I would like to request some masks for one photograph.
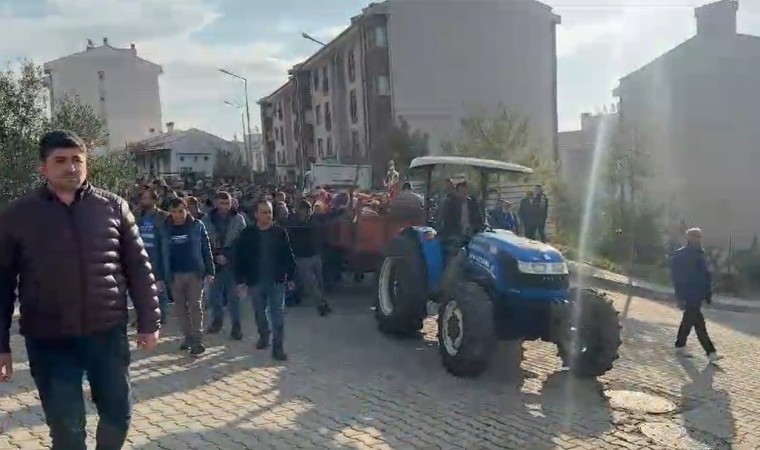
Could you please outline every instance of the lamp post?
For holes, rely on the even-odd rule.
[[[239,109],[241,112],[241,121],[243,129],[243,138],[244,148],[246,152],[246,162],[251,163],[253,162],[247,160],[252,159],[252,145],[250,141],[250,134],[248,139],[246,139],[246,130],[245,115],[243,111],[243,106],[239,105],[239,104],[227,101],[223,101],[227,105]]]
[[[324,47],[324,46],[328,45],[327,44],[319,40],[304,32],[302,32],[301,35],[303,38],[309,40],[318,44]]]
[[[248,81],[246,78],[231,72],[225,69],[219,68],[218,70],[224,74],[241,80],[244,82],[245,102],[245,111],[247,126],[246,130],[248,137],[248,141],[250,141],[251,132],[250,123],[250,114],[248,92]],[[244,143],[246,140],[244,132]]]

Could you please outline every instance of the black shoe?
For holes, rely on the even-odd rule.
[[[204,353],[206,350],[205,346],[201,343],[198,343],[193,345],[190,349],[190,354],[193,356],[198,356]]]
[[[257,350],[261,350],[266,349],[269,345],[269,340],[268,336],[260,336],[255,346]]]
[[[190,349],[191,347],[191,342],[189,338],[187,338],[183,340],[183,341],[179,348],[180,348],[181,351],[186,351]]]
[[[318,307],[318,314],[321,316],[325,316],[329,315],[332,311],[332,309],[330,305],[326,302],[322,302]]]
[[[283,348],[281,345],[278,345],[273,347],[272,353],[272,357],[274,360],[281,361],[287,361],[288,357]]]
[[[223,325],[223,321],[221,320],[213,320],[206,330],[206,333],[211,334],[215,334],[219,333],[222,329]]]
[[[240,324],[234,324],[231,331],[230,336],[230,338],[234,340],[239,341],[243,339],[243,335]]]

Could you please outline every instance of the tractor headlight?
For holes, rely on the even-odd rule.
[[[568,274],[568,268],[566,262],[554,262],[550,263],[536,262],[518,262],[518,270],[523,273],[527,274],[542,275],[563,275]]]

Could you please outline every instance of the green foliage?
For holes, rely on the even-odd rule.
[[[530,136],[529,122],[524,116],[504,105],[500,105],[496,113],[492,113],[485,109],[473,109],[471,114],[461,121],[461,132],[458,139],[444,144],[442,153],[450,155],[473,157],[511,162],[532,168],[534,173],[528,177],[520,177],[520,181],[542,184],[551,195],[555,195],[561,187],[558,181],[556,162],[544,157]]]
[[[6,203],[33,188],[39,182],[38,169],[39,162],[37,146],[38,140],[45,129],[46,119],[45,89],[43,83],[43,74],[40,68],[29,62],[24,62],[17,73],[10,70],[0,71],[0,203]]]
[[[73,131],[83,140],[90,151],[96,148],[103,147],[108,144],[108,135],[107,128],[102,120],[96,113],[90,105],[82,103],[79,96],[64,96],[56,101],[56,107],[48,127],[50,130],[60,129]]]
[[[27,60],[17,72],[9,70],[0,73],[0,203],[8,202],[28,191],[41,181],[36,168],[39,164],[38,142],[43,133],[55,129],[67,129],[79,135],[90,149],[104,146],[107,142],[106,127],[91,107],[80,102],[77,97],[65,97],[58,100],[53,116],[47,118],[47,94],[42,69]],[[132,152],[115,151],[89,155],[89,180],[98,187],[123,193],[133,184],[138,174]]]
[[[408,123],[403,117],[399,117],[399,122],[395,125],[388,138],[388,145],[397,170],[401,172],[408,168],[412,160],[417,157],[424,156],[429,154],[429,134],[425,133],[420,130],[416,130],[412,131]]]

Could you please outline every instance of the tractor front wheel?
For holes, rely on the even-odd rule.
[[[459,377],[476,377],[480,375],[487,369],[496,348],[497,341],[494,328],[492,305],[485,290],[478,284],[474,282],[464,282],[454,291],[445,294],[440,310],[438,320],[438,332],[439,348],[445,368],[452,374]]]
[[[558,353],[563,363],[574,375],[585,378],[593,378],[604,374],[612,369],[614,363],[619,357],[618,351],[621,344],[621,329],[618,313],[611,301],[605,294],[591,289],[571,289],[568,295],[571,303],[554,311],[555,334],[552,338],[558,348]]]

